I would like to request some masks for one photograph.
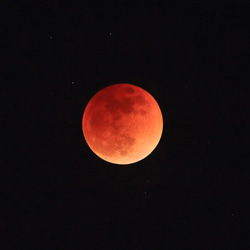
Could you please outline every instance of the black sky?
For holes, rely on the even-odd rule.
[[[244,243],[248,233],[247,213],[249,205],[247,188],[249,184],[249,164],[247,151],[249,119],[247,115],[250,107],[247,88],[249,65],[249,6],[243,1],[229,1],[225,4],[207,4],[148,1],[141,3],[125,1],[83,1],[76,3],[69,1],[34,1],[28,4],[10,1],[2,17],[1,54],[1,125],[3,191],[1,221],[0,227],[4,237],[0,244],[2,249],[247,249]],[[153,95],[160,105],[164,120],[164,129],[161,141],[153,153],[141,162],[127,166],[116,166],[103,161],[93,154],[84,141],[81,128],[81,121],[84,109],[91,97],[98,91],[108,85],[125,82],[140,86]]]

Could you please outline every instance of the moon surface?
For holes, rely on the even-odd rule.
[[[96,93],[88,103],[83,113],[82,126],[83,134],[86,141],[91,150],[100,158],[108,162],[121,165],[126,164],[131,164],[139,161],[145,158],[155,149],[159,142],[163,131],[163,117],[159,106],[155,99],[145,90],[137,86],[126,83],[118,83],[107,87]]]

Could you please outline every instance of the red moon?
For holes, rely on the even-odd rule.
[[[121,165],[135,163],[145,158],[155,149],[159,142],[163,131],[163,119],[161,111],[155,99],[145,90],[137,86],[126,83],[118,83],[107,87],[101,90],[94,95],[85,108],[82,121],[82,128],[84,137],[91,150],[100,158],[108,162]]]

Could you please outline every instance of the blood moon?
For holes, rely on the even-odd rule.
[[[84,137],[91,150],[100,158],[108,162],[116,164],[129,164],[137,162],[148,156],[155,148],[158,144],[162,134],[163,128],[163,119],[161,111],[155,99],[145,90],[137,86],[126,83],[118,83],[107,87],[101,90],[94,95],[85,108],[82,121],[82,128]]]

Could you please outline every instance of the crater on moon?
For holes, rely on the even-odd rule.
[[[133,94],[134,92],[133,88],[129,87],[126,87],[125,89],[126,93]]]

